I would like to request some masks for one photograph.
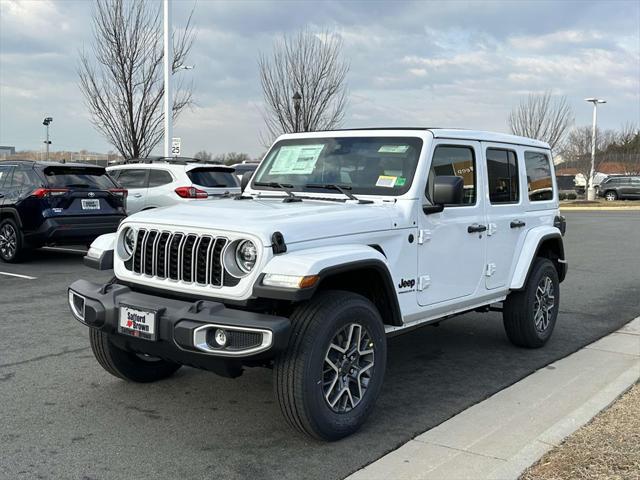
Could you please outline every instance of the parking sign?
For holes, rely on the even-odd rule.
[[[181,152],[181,138],[177,137],[173,137],[175,138],[172,138],[172,145],[171,152],[173,156],[180,156]]]

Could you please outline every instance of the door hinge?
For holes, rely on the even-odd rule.
[[[493,275],[495,273],[496,269],[496,265],[493,263],[489,263],[486,265],[485,274],[488,278],[489,277]]]
[[[490,236],[494,234],[497,230],[497,225],[494,223],[489,223],[487,226],[487,235]]]
[[[430,286],[431,282],[430,276],[426,275],[424,276],[420,276],[418,282],[417,290],[419,291],[423,291],[425,289]]]
[[[431,239],[431,231],[427,229],[421,229],[418,234],[418,244],[423,244]]]

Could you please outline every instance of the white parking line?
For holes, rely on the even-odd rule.
[[[13,273],[5,272],[0,271],[0,275],[22,278],[24,279],[33,280],[37,279],[37,277],[30,276],[26,275],[17,274]]]
[[[86,254],[87,250],[74,249],[70,248],[56,247],[43,247],[43,250],[59,251],[66,252],[81,253]]]

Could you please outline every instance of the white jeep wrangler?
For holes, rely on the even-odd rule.
[[[185,364],[233,377],[240,375],[244,367],[263,366],[273,368],[275,391],[283,414],[292,426],[319,439],[334,440],[353,433],[367,419],[382,387],[387,354],[386,337],[469,311],[502,311],[507,338],[517,346],[533,348],[546,344],[553,330],[559,307],[559,284],[566,275],[567,266],[563,248],[564,218],[559,215],[557,190],[550,148],[541,141],[501,134],[461,130],[404,128],[337,131],[283,135],[275,143],[251,179],[243,177],[244,192],[234,198],[197,202],[137,213],[123,220],[116,233],[97,238],[84,260],[96,269],[114,269],[114,279],[105,285],[78,279],[67,291],[73,317],[90,327],[90,342],[97,361],[107,372],[129,381],[150,382],[168,377]]]

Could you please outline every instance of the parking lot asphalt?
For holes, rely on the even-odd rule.
[[[545,348],[537,350],[518,349],[507,342],[499,313],[471,313],[389,340],[388,369],[382,393],[372,417],[360,432],[337,443],[322,443],[308,439],[286,427],[273,395],[271,371],[264,369],[248,369],[242,377],[233,380],[185,367],[167,381],[144,385],[126,383],[108,375],[96,363],[89,348],[87,330],[71,317],[66,304],[66,286],[79,277],[105,281],[111,276],[82,266],[81,253],[44,250],[36,252],[29,263],[17,265],[0,264],[0,271],[34,278],[0,275],[0,479],[41,478],[87,479],[206,478],[340,479],[405,442],[538,369],[615,330],[640,314],[640,212],[569,212],[565,245],[569,262],[569,275],[562,285],[560,314],[554,335]]]

